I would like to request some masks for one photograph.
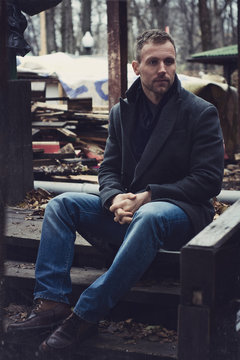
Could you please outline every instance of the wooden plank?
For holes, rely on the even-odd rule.
[[[38,109],[52,110],[57,111],[67,111],[67,105],[65,104],[59,104],[53,105],[42,102],[35,102],[32,106],[32,112],[34,112]]]
[[[171,281],[162,283],[149,283],[142,281],[135,286],[126,294],[122,300],[125,301],[141,303],[158,304],[168,298],[168,302],[171,302],[170,297],[174,298],[177,304],[180,296],[179,285]],[[25,262],[24,263],[15,261],[5,261],[5,279],[10,285],[13,284],[19,283],[19,289],[21,289],[21,283],[24,284],[24,288],[29,286],[30,288],[34,285],[35,273],[35,269],[34,264]],[[100,276],[106,271],[106,269],[78,268],[73,267],[71,270],[71,276],[73,291],[73,296],[76,301],[80,294]]]
[[[53,128],[55,129],[63,127],[67,125],[67,122],[65,121],[33,121],[32,123],[32,127],[35,128],[43,129],[46,128]]]
[[[216,360],[235,360],[239,359],[239,335],[236,330],[236,325],[237,312],[240,306],[236,302],[232,302],[226,306],[220,307],[213,310],[208,307],[182,306],[182,304],[179,308],[178,344],[178,360]]]
[[[228,240],[232,238],[234,234],[240,230],[240,219],[239,215],[240,211],[240,200],[238,200],[224,212],[224,213],[205,228],[190,241],[186,246],[189,247],[191,246],[208,247],[208,248],[213,247],[218,248],[224,245]]]
[[[185,246],[181,249],[181,304],[179,312],[179,360],[188,360],[192,359],[199,360],[210,360],[214,359],[223,360],[235,360],[238,352],[235,340],[236,330],[233,329],[235,325],[237,315],[237,311],[231,308],[231,304],[235,298],[239,297],[239,285],[240,267],[239,263],[240,253],[240,248],[239,237],[240,239],[239,217],[240,201],[237,201],[216,220],[207,227]],[[192,345],[186,346],[187,342]],[[231,321],[227,320],[231,317]]]
[[[210,360],[210,313],[209,308],[205,307],[199,307],[199,308],[188,306],[180,306],[179,311],[179,320],[180,326],[178,346],[178,360]],[[192,326],[193,322],[195,325],[195,331],[193,331]]]
[[[68,181],[68,179],[76,181],[87,182],[91,183],[98,184],[98,176],[96,175],[70,175],[66,177],[64,176],[52,176],[53,179],[60,181]]]
[[[225,246],[225,247],[218,250],[219,251],[203,248],[198,248],[184,247],[181,252],[181,291],[181,303],[185,305],[193,305],[208,306],[213,308],[229,301],[238,295],[238,285],[240,249],[239,246]]]
[[[92,111],[92,98],[85,98],[81,99],[68,99],[68,109],[72,111]]]
[[[6,218],[6,226],[5,233],[8,259],[13,259],[18,260],[35,262],[41,234],[43,216],[34,215],[34,210],[14,207],[7,207]],[[82,237],[78,233],[76,234],[75,249],[74,266],[94,266],[99,268],[108,266],[112,261],[107,253],[100,252],[99,250],[92,246]],[[178,280],[179,278],[179,252],[160,250],[157,255],[153,263],[147,273],[147,276],[151,278],[159,278],[164,276],[172,277]]]
[[[47,42],[46,25],[46,15],[45,11],[42,11],[39,16],[40,16],[40,41],[41,47],[39,55],[46,55],[47,53]]]
[[[128,41],[127,34],[127,0],[107,0],[108,33],[108,76],[109,110],[115,104],[119,101],[120,96],[124,96],[127,89],[127,45]]]

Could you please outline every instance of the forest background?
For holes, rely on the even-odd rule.
[[[190,73],[201,69],[201,65],[189,63],[185,60],[192,54],[229,45],[237,44],[237,0],[128,0],[128,59],[130,63],[133,58],[133,45],[138,34],[147,29],[158,28],[169,30],[175,40],[177,49],[178,71]],[[82,44],[82,38],[87,31],[91,32],[94,42],[92,50],[93,55],[107,56],[107,5],[105,0],[63,0],[59,5],[46,11],[46,43],[47,53],[62,52],[77,55],[85,54],[85,50]],[[39,55],[41,50],[40,35],[40,14],[31,17],[27,15],[28,26],[24,36],[31,46],[33,55]]]

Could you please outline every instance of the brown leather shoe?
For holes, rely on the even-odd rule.
[[[62,324],[62,325],[57,328],[39,347],[40,354],[43,355],[53,353],[60,351],[70,351],[68,350],[74,351],[76,346],[79,342],[97,334],[98,330],[98,324],[90,323],[78,317],[76,314],[72,313]]]
[[[50,329],[58,325],[71,314],[71,310],[68,304],[56,302],[48,300],[41,299],[37,299],[35,302],[30,314],[25,320],[16,322],[9,325],[7,329],[7,333],[19,333],[24,331],[28,331],[44,329]]]

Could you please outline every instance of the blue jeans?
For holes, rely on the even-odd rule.
[[[114,215],[102,207],[99,196],[82,193],[64,193],[51,200],[46,209],[43,224],[41,238],[36,265],[36,282],[34,295],[35,299],[40,298],[61,302],[68,303],[68,296],[71,292],[71,284],[70,273],[74,252],[74,243],[77,231],[86,239],[94,239],[93,244],[98,245],[109,244],[119,249],[109,269],[82,293],[74,308],[74,312],[82,318],[90,322],[96,322],[103,318],[140,278],[152,262],[160,248],[177,250],[191,238],[192,228],[188,217],[183,210],[173,204],[166,202],[152,202],[141,206],[135,214],[130,224],[121,225],[113,220]]]

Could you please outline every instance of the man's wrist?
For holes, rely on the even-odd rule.
[[[144,204],[150,202],[151,200],[151,190],[148,190],[144,192],[145,195],[144,200]]]

